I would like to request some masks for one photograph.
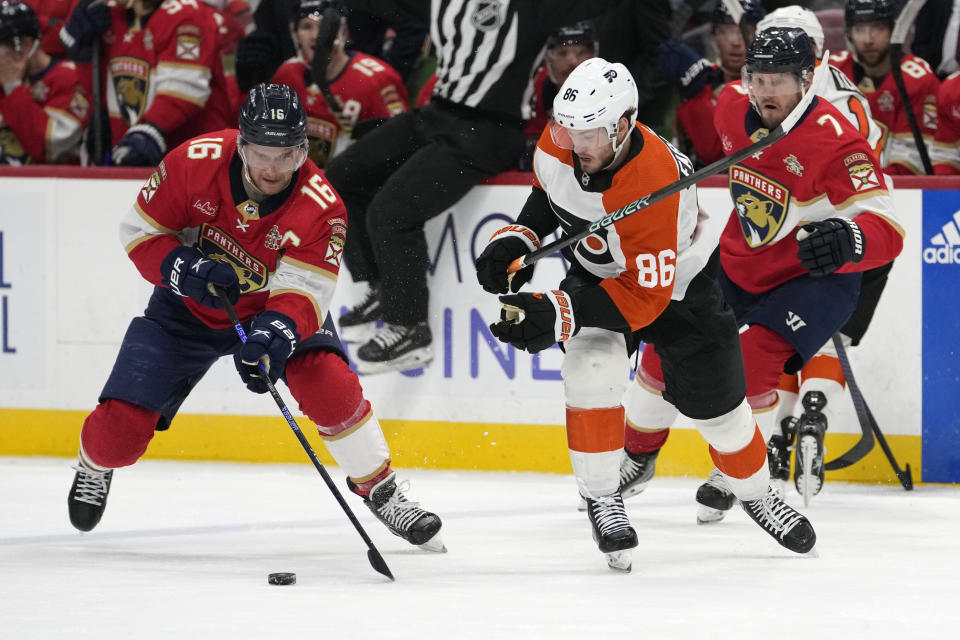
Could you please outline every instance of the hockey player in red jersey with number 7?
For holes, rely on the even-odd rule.
[[[390,453],[380,426],[347,360],[328,311],[337,281],[347,225],[344,204],[307,155],[306,113],[295,92],[287,85],[263,84],[253,87],[241,109],[239,131],[230,128],[191,139],[168,153],[142,188],[120,226],[121,239],[131,261],[155,288],[144,315],[132,320],[98,405],[83,423],[75,478],[68,500],[71,523],[83,532],[95,528],[102,516],[115,469],[133,464],[143,455],[156,430],[168,429],[182,402],[216,360],[231,355],[242,379],[252,392],[266,393],[261,364],[273,382],[283,378],[303,413],[313,421],[332,456],[345,472],[348,486],[393,533],[428,550],[444,550],[438,536],[441,519],[406,498],[391,466]],[[242,345],[216,291],[226,291],[249,337]]]
[[[507,276],[508,264],[538,248],[541,240],[559,228],[564,235],[574,235],[601,218],[693,172],[690,161],[650,129],[636,121],[637,89],[625,65],[594,58],[580,64],[560,88],[553,105],[554,122],[542,133],[534,158],[535,185],[515,223],[498,231],[476,261],[478,280],[487,292],[498,293],[506,310],[490,330],[502,341],[534,354],[559,342],[564,352],[562,372],[566,405],[566,429],[573,470],[596,541],[612,569],[629,570],[638,538],[627,517],[620,492],[625,412],[623,394],[632,386],[626,413],[636,425],[670,423],[679,411],[691,419],[710,446],[712,457],[752,518],[784,547],[803,554],[815,545],[815,532],[806,518],[781,501],[770,487],[765,445],[745,397],[746,383],[736,323],[716,284],[716,246],[722,224],[699,211],[695,186],[662,200],[591,235],[563,251],[571,269],[554,290],[537,293],[515,293],[532,277],[532,266]],[[629,356],[641,341],[656,345],[664,363],[657,383],[645,369],[636,373],[648,386],[628,385]],[[662,394],[643,391],[658,384]]]
[[[827,101],[815,96],[807,112],[786,137],[729,169],[729,187],[734,209],[720,238],[720,284],[725,300],[735,311],[746,368],[747,396],[765,440],[782,435],[775,420],[780,375],[797,373],[845,324],[859,301],[862,272],[889,263],[902,251],[904,233],[894,209],[890,183],[869,143],[841,112]],[[748,50],[740,91],[724,91],[718,103],[715,124],[730,153],[764,137],[776,127],[811,88],[815,59],[813,44],[802,28],[771,27],[758,34]],[[735,502],[735,489],[717,467],[697,493],[699,523],[718,521]],[[627,432],[628,456],[654,456],[666,439],[671,419]],[[645,349],[641,365],[643,372],[660,372],[660,346]],[[822,482],[823,441],[821,432],[815,462]]]

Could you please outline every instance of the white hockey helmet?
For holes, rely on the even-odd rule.
[[[621,117],[627,117],[631,131],[635,124],[638,106],[638,92],[635,82],[626,66],[620,63],[612,63],[600,58],[591,58],[578,65],[559,89],[553,103],[553,123],[551,130],[555,142],[562,147],[571,149],[569,133],[564,130],[581,131],[604,129],[616,155],[623,144],[617,142],[618,123]]]
[[[779,8],[765,16],[757,25],[757,33],[771,27],[789,27],[802,29],[812,39],[817,51],[816,56],[822,56],[824,43],[824,33],[818,18],[814,12],[798,5],[791,5]]]

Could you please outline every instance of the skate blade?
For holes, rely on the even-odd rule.
[[[623,500],[628,498],[639,494],[643,492],[646,488],[649,483],[644,481],[643,483],[639,483],[625,489],[621,488],[621,493]]]
[[[702,505],[698,507],[697,520],[698,525],[713,524],[722,521],[725,517],[726,511],[716,509]]]
[[[434,553],[447,553],[448,551],[440,536],[436,535],[426,542],[417,546],[422,550]]]
[[[392,372],[402,372],[423,367],[428,364],[433,360],[433,351],[431,347],[425,347],[410,352],[399,358],[386,362],[377,362],[365,361],[358,357],[355,358],[356,369],[359,374],[368,375]]]
[[[631,550],[622,550],[620,551],[610,552],[605,554],[607,559],[608,567],[613,570],[625,573],[630,573],[632,569],[632,554]]]

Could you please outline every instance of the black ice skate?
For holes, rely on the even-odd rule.
[[[357,371],[362,374],[372,374],[393,371],[403,371],[419,367],[430,362],[433,358],[431,330],[425,321],[412,326],[385,324],[376,331],[372,338],[356,351],[356,361]]]
[[[793,437],[796,428],[792,426],[796,419],[788,416],[782,423],[783,435],[777,434],[771,436],[767,446],[767,456],[771,479],[783,491],[790,476],[790,450],[792,449]]]
[[[102,472],[95,471],[85,466],[82,460],[78,460],[77,465],[73,467],[76,471],[75,477],[68,496],[68,509],[70,520],[74,527],[81,531],[88,532],[95,528],[101,519],[104,511],[112,480],[113,470]]]
[[[339,335],[344,342],[353,343],[364,343],[371,339],[376,331],[376,324],[380,317],[379,286],[374,284],[370,286],[362,301],[339,317]]]
[[[824,481],[824,438],[827,427],[827,420],[822,411],[827,402],[824,392],[810,391],[805,393],[802,401],[804,412],[797,424],[796,462],[794,472],[794,482],[798,492],[803,496],[804,506],[808,506],[810,498],[821,491]]]
[[[438,516],[421,508],[418,502],[409,501],[403,493],[410,486],[406,480],[397,486],[395,473],[392,473],[374,487],[368,497],[364,497],[364,502],[374,515],[393,533],[410,543],[428,551],[443,552],[448,551],[438,534],[442,524]],[[349,489],[356,494],[356,488],[353,482],[347,479]]]
[[[813,528],[807,518],[785,503],[779,491],[770,485],[764,497],[748,502],[740,502],[743,508],[749,516],[780,544],[786,548],[797,553],[808,553],[816,543],[816,536]]]
[[[698,488],[696,495],[696,500],[699,505],[697,515],[697,524],[707,524],[721,521],[734,504],[736,499],[724,476],[717,468],[713,468],[707,481]]]
[[[648,453],[633,453],[626,451],[620,469],[620,491],[623,498],[629,498],[642,492],[653,477],[655,470],[655,465],[659,450]]]
[[[637,534],[630,524],[625,511],[621,494],[617,492],[612,494],[595,498],[585,497],[588,517],[593,529],[593,537],[601,552],[606,554],[608,565],[611,569],[630,573],[632,566],[631,550],[638,545]]]

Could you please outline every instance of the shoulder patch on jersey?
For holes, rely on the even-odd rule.
[[[327,263],[339,269],[341,264],[341,258],[345,242],[342,236],[332,235],[329,240],[324,259]]]
[[[215,226],[205,223],[201,227],[199,239],[199,248],[208,257],[224,264],[232,266],[238,275],[241,293],[244,294],[259,290],[267,284],[269,270],[264,263],[248,253],[240,243],[235,240],[228,234]]]
[[[926,129],[937,129],[937,118],[936,95],[928,95],[924,100],[922,120],[922,127]]]
[[[86,118],[89,110],[89,102],[80,90],[75,91],[68,108],[70,112],[74,114],[78,119],[83,120]]]
[[[197,36],[178,36],[176,48],[176,57],[182,60],[193,61],[200,59],[200,50],[201,38]]]
[[[750,248],[758,248],[771,243],[785,220],[790,197],[789,189],[783,185],[741,165],[735,165],[730,169],[729,186],[745,241]]]
[[[151,174],[147,181],[141,189],[140,193],[145,203],[149,203],[159,187],[162,181],[157,171],[155,169]]]
[[[156,170],[159,172],[161,183],[167,179],[167,170],[165,164],[165,160],[161,160]]]
[[[176,29],[176,35],[189,35],[200,36],[202,35],[202,31],[200,27],[196,25],[192,24],[179,24]]]
[[[880,180],[876,173],[876,170],[873,163],[865,153],[859,152],[846,156],[843,161],[848,170],[852,185],[857,192],[867,191],[881,186]]]

